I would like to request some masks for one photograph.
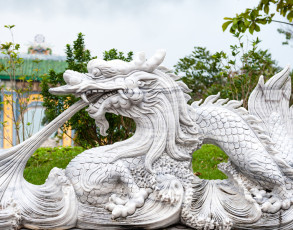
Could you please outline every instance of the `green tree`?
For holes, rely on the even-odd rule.
[[[6,73],[9,77],[9,80],[3,82],[0,87],[1,94],[5,97],[0,103],[3,109],[3,105],[7,105],[12,112],[13,116],[5,116],[9,119],[0,123],[3,128],[3,139],[7,140],[12,146],[14,142],[11,137],[10,132],[6,132],[5,126],[9,123],[13,123],[16,134],[16,145],[33,135],[34,126],[34,122],[28,122],[25,115],[31,102],[30,98],[38,103],[41,97],[33,95],[33,90],[38,86],[39,66],[40,60],[37,59],[33,60],[33,74],[30,76],[25,75],[23,69],[24,60],[19,57],[19,51],[20,45],[14,42],[13,29],[16,25],[5,25],[4,27],[10,31],[11,37],[11,41],[0,44],[1,53],[6,57],[0,60],[0,72]],[[31,116],[33,121],[37,107],[41,105],[40,104],[30,107]]]
[[[135,126],[133,121],[127,118],[113,114],[106,114],[106,118],[108,119],[110,127],[108,131],[108,136],[106,137],[101,136],[94,120],[90,118],[87,112],[83,109],[75,115],[60,128],[66,134],[69,128],[75,130],[75,135],[74,140],[76,144],[86,148],[90,148],[99,145],[111,144],[112,143],[130,137],[133,133],[135,129]],[[66,96],[60,96],[52,95],[48,92],[49,88],[66,84],[63,78],[63,73],[56,73],[55,71],[51,70],[49,74],[44,77],[41,83],[42,93],[44,100],[44,105],[46,109],[44,123],[51,121],[74,103],[79,100],[72,95]],[[66,46],[66,50],[68,69],[84,73],[87,73],[87,63],[92,59],[97,58],[91,56],[90,51],[85,48],[84,37],[83,33],[79,33],[77,39],[73,42],[73,46],[69,45]],[[126,61],[132,61],[133,52],[129,52],[125,57],[123,52],[119,52],[115,49],[112,49],[103,53],[104,60],[120,59]]]
[[[189,87],[192,91],[190,94],[193,100],[198,100],[206,96],[207,93],[213,86],[215,91],[218,86],[225,84],[223,77],[223,73],[221,59],[214,57],[212,53],[205,48],[201,47],[194,47],[194,51],[189,55],[179,60],[175,67],[175,74],[183,75],[182,79]]]
[[[293,18],[293,0],[261,0],[257,6],[253,8],[247,8],[244,13],[236,14],[234,18],[228,17],[223,19],[227,20],[222,26],[224,32],[230,25],[230,32],[234,34],[238,32],[239,33],[245,33],[247,28],[252,35],[254,31],[259,32],[260,30],[260,25],[270,24],[271,22],[275,22],[293,26],[292,22]],[[271,5],[275,7],[278,14],[282,16],[288,20],[289,22],[276,20],[274,19],[275,15],[274,13],[269,14]]]
[[[231,50],[231,54],[229,55],[223,51],[212,54],[204,48],[196,47],[192,54],[184,58],[180,59],[177,65],[175,65],[176,73],[183,76],[182,80],[194,91],[191,94],[194,100],[198,100],[207,96],[221,92],[221,97],[239,100],[243,99],[243,106],[247,108],[248,99],[251,92],[256,85],[260,75],[264,75],[266,77],[271,77],[281,69],[276,64],[268,50],[262,50],[257,47],[260,42],[259,38],[252,42],[249,49],[245,51],[242,37],[238,32],[234,35],[238,40],[238,44],[230,46]]]

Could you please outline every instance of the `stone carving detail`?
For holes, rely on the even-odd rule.
[[[291,81],[288,67],[265,83],[262,76],[249,99],[249,110],[244,109],[239,101],[220,99],[220,95],[209,96],[204,102],[198,101],[189,105],[188,87],[171,71],[161,65],[166,53],[160,50],[147,61],[143,53],[138,53],[134,61],[127,63],[119,60],[105,61],[97,59],[88,62],[88,73],[84,74],[68,70],[63,74],[66,85],[50,89],[51,93],[59,95],[73,94],[82,99],[69,108],[37,134],[24,142],[7,150],[2,150],[0,156],[0,229],[26,228],[37,229],[68,229],[72,228],[91,229],[119,228],[121,227],[154,229],[165,228],[174,224],[182,224],[187,228],[204,229],[293,229],[293,146],[292,107],[288,108],[291,94]],[[90,116],[96,121],[101,133],[105,136],[109,125],[105,117],[105,112],[118,114],[132,118],[136,124],[136,132],[130,139],[110,145],[86,150],[71,161],[65,170],[53,168],[45,184],[39,186],[33,185],[24,180],[23,171],[27,161],[36,149],[69,118],[85,106],[89,106],[87,110]],[[204,181],[195,176],[191,169],[192,153],[204,143],[212,143],[222,148],[229,157],[229,163],[220,163],[219,168],[228,176],[227,180]]]

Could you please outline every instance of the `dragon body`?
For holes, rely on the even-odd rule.
[[[64,74],[65,86],[50,89],[51,93],[59,95],[73,94],[82,99],[68,109],[37,134],[21,144],[0,153],[0,195],[1,200],[0,221],[0,228],[5,229],[23,227],[37,229],[67,229],[75,227],[84,229],[129,228],[158,229],[179,223],[195,229],[291,229],[293,225],[292,190],[293,165],[292,140],[292,111],[289,107],[291,88],[288,68],[272,78],[265,85],[262,78],[249,98],[249,110],[244,109],[238,101],[220,99],[219,95],[209,96],[204,102],[198,101],[189,105],[188,87],[182,82],[167,68],[160,66],[165,56],[165,51],[159,51],[151,58],[146,60],[143,53],[139,53],[134,61],[129,63],[117,60],[107,62],[97,59],[89,62],[87,75],[68,70]],[[136,132],[132,137],[124,141],[105,146],[89,149],[80,154],[71,161],[65,170],[53,168],[45,184],[40,186],[32,185],[25,181],[22,175],[26,162],[38,146],[76,112],[86,106],[89,114],[96,122],[101,134],[105,135],[109,125],[105,117],[105,112],[118,114],[132,118],[136,124]],[[204,181],[195,176],[191,169],[192,155],[203,143],[211,143],[220,147],[229,156],[229,161],[218,166],[228,176],[227,180]]]
[[[244,174],[267,189],[271,189],[276,185],[279,187],[285,185],[285,178],[282,171],[282,166],[278,165],[281,159],[276,160],[278,152],[275,150],[270,137],[264,134],[262,129],[256,124],[261,122],[255,117],[250,115],[244,108],[240,107],[242,103],[238,101],[229,101],[228,104],[224,104],[222,99],[218,100],[219,96],[210,96],[202,106],[197,106],[196,102],[192,105],[195,109],[195,122],[200,128],[200,132],[205,140],[205,142],[217,145],[226,153],[227,153],[232,164],[240,170],[240,172]],[[290,166],[288,166],[287,170],[290,171]]]

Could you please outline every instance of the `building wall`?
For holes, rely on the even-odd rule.
[[[6,89],[17,88],[27,88],[27,82],[19,79],[24,77],[27,78],[33,77],[34,81],[32,87],[33,94],[28,99],[28,109],[27,113],[29,118],[30,110],[36,108],[42,108],[43,101],[40,92],[40,82],[43,76],[49,73],[52,68],[57,73],[61,73],[65,71],[67,67],[66,59],[65,57],[50,55],[43,55],[21,54],[18,56],[24,60],[20,68],[16,68],[13,80],[11,76],[5,71],[0,72],[0,85],[5,84]],[[10,148],[18,143],[17,132],[13,119],[19,119],[19,110],[20,104],[15,93],[9,90],[3,92],[2,88],[0,95],[1,108],[0,113],[0,121],[3,123],[0,126],[0,148]],[[73,145],[73,141],[67,135],[63,135],[63,137],[59,143],[59,145],[68,146]],[[0,53],[0,64],[6,66],[10,66],[10,59],[5,55]],[[74,135],[74,132],[70,130],[68,133],[69,136]],[[13,105],[10,103],[3,103],[7,100],[11,102],[13,101]],[[52,141],[48,141],[45,143],[53,143]],[[39,122],[42,120],[39,117]],[[11,107],[17,108],[19,109],[14,109]],[[37,62],[34,60],[40,60]]]
[[[18,121],[20,117],[18,113],[20,104],[17,98],[16,93],[7,91],[1,95],[2,107],[1,114],[0,112],[2,125],[0,127],[0,133],[1,137],[0,144],[0,148],[6,149],[11,147],[17,144],[18,140],[17,133],[14,121]],[[27,98],[28,104],[27,110],[25,115],[25,119],[33,124],[33,126],[28,126],[30,130],[28,131],[31,133],[35,133],[40,130],[43,126],[39,125],[43,117],[32,117],[30,110],[35,110],[34,116],[37,114],[36,110],[40,115],[39,109],[43,109],[42,105],[43,103],[42,95],[35,91]],[[62,135],[62,139],[59,141],[58,145],[63,146],[73,146],[74,144],[72,138],[74,134],[73,130],[68,130],[67,133]],[[54,142],[55,141],[47,140],[47,147],[50,142],[53,146]],[[8,101],[11,103],[2,103]],[[13,111],[13,107],[16,108]]]

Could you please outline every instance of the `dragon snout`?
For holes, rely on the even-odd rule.
[[[69,85],[77,85],[81,83],[83,78],[82,79],[82,75],[80,73],[70,70],[66,70],[63,75],[64,81]]]

